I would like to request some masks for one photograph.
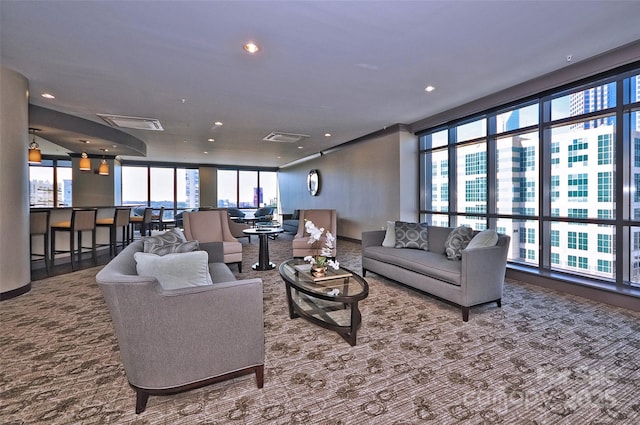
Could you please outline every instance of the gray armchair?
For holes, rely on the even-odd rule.
[[[221,263],[209,263],[214,285],[164,290],[155,278],[137,275],[134,252],[142,250],[143,241],[137,241],[126,248],[97,274],[96,278],[108,306],[120,349],[120,354],[129,384],[137,392],[136,413],[144,412],[149,396],[174,394],[250,373],[255,373],[258,388],[263,388],[264,354],[263,301],[262,281],[258,279],[235,280],[228,267]]]

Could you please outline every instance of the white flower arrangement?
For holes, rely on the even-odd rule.
[[[335,241],[335,237],[328,231],[325,232],[325,228],[317,228],[313,222],[309,220],[305,220],[305,230],[310,236],[308,243],[311,245],[315,245],[315,247],[318,252],[315,256],[311,256],[311,255],[304,257],[304,261],[309,262],[312,266],[323,268],[325,264],[337,270],[339,269],[339,262],[333,259],[327,257],[333,257],[333,250]],[[324,232],[325,234],[325,243],[323,247],[318,247],[317,244],[321,239]]]

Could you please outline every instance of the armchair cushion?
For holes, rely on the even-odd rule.
[[[208,260],[208,255],[206,251],[195,251],[184,253],[174,253],[161,256],[154,254],[139,252],[134,253],[134,258],[136,262],[136,269],[139,276],[150,276],[156,278],[160,284],[165,289],[178,289],[187,287],[204,286],[213,284],[209,271]]]

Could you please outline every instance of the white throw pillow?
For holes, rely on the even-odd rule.
[[[213,284],[209,271],[208,262],[208,255],[206,251],[192,251],[194,252],[168,254],[163,256],[141,252],[136,252],[134,255],[138,275],[155,277],[164,289],[176,289],[188,287],[211,285]]]
[[[492,229],[487,229],[476,234],[467,246],[467,250],[476,248],[487,247],[495,246],[499,239],[498,235],[496,231]]]
[[[391,248],[395,247],[396,242],[395,229],[395,221],[387,221],[387,227],[385,237],[382,243],[383,248],[384,247],[391,247]]]

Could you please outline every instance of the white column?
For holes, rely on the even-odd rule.
[[[22,291],[27,292],[30,287],[29,232],[29,200],[28,155],[27,151],[29,142],[28,123],[28,80],[19,73],[4,67],[0,67],[0,230],[0,298],[5,299]]]

